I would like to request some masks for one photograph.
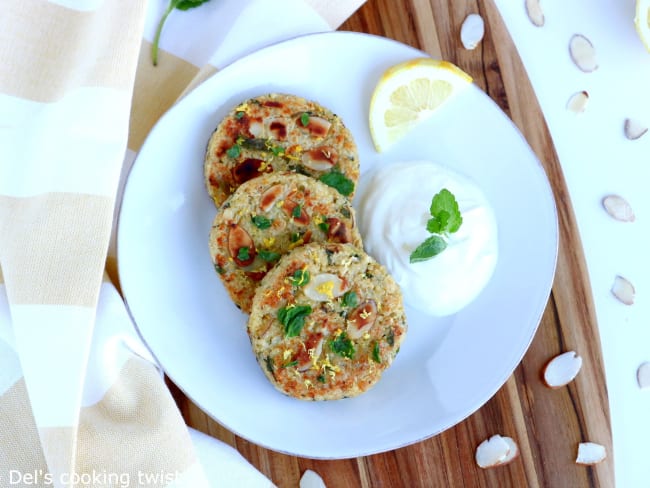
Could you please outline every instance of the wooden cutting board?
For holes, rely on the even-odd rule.
[[[476,82],[514,121],[542,162],[553,187],[558,210],[560,237],[557,271],[550,299],[538,331],[524,359],[509,380],[487,404],[463,422],[437,436],[398,450],[366,457],[336,461],[327,461],[298,458],[263,449],[231,433],[210,418],[171,385],[186,420],[191,425],[232,445],[279,487],[296,487],[304,469],[313,469],[322,476],[328,487],[559,487],[614,487],[613,458],[608,403],[596,317],[582,248],[567,188],[553,144],[532,88],[514,45],[492,0],[369,0],[340,29],[383,35],[421,49],[433,56],[451,61],[473,76]],[[479,469],[474,460],[476,445],[496,433],[512,437],[519,444],[520,456],[508,465],[488,470]],[[549,358],[568,350],[576,350],[584,362],[580,374],[568,387],[552,390],[543,385],[540,372]],[[468,13],[479,13],[486,22],[486,36],[479,47],[472,51],[464,50],[459,39],[460,26]],[[575,463],[578,442],[593,441],[607,446],[608,459],[589,468]],[[519,0],[524,17],[523,0]]]

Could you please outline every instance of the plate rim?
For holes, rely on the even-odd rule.
[[[552,291],[552,287],[557,265],[559,245],[559,224],[557,207],[549,178],[541,162],[524,136],[508,115],[504,113],[492,98],[478,87],[474,86],[499,111],[528,148],[537,163],[536,168],[543,175],[544,192],[548,194],[552,203],[552,215],[554,222],[553,236],[554,240],[553,263],[549,272],[550,278],[544,292],[545,300],[539,302],[539,310],[531,310],[535,325],[531,330],[513,366],[505,376],[494,380],[496,385],[486,398],[480,401],[478,406],[473,404],[456,419],[429,433],[411,440],[392,444],[392,447],[362,450],[342,455],[318,455],[298,452],[269,445],[240,432],[212,414],[208,408],[200,402],[164,366],[147,340],[136,319],[129,302],[129,294],[124,279],[120,278],[125,306],[140,338],[155,360],[159,368],[202,412],[234,434],[263,448],[284,454],[312,459],[330,460],[345,459],[376,454],[412,445],[433,437],[459,424],[482,408],[503,386],[519,365],[535,337]],[[433,57],[423,51],[393,39],[373,34],[350,31],[334,31],[300,35],[271,44],[238,59],[220,69],[197,85],[193,90],[172,105],[156,122],[147,135],[127,175],[117,219],[116,232],[116,247],[118,276],[125,276],[123,260],[119,259],[123,233],[121,225],[124,207],[123,203],[128,191],[132,173],[139,161],[141,155],[151,142],[154,134],[165,121],[172,116],[184,100],[204,90],[226,70],[235,69],[237,65],[247,63],[259,56],[268,56],[277,50],[304,40],[327,38],[342,37],[360,37],[373,39],[372,42],[389,43],[411,52],[414,56]]]

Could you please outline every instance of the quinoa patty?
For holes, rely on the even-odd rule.
[[[383,267],[361,249],[350,244],[310,244],[296,249],[284,256],[262,281],[256,292],[247,328],[255,355],[265,375],[278,390],[290,396],[307,400],[332,400],[355,396],[367,390],[377,382],[385,369],[389,367],[398,351],[407,329],[400,288]]]
[[[310,242],[349,242],[361,247],[361,238],[355,224],[354,211],[349,200],[330,187],[312,178],[297,173],[269,173],[243,183],[222,206],[214,220],[209,239],[210,254],[216,269],[234,303],[245,312],[249,313],[256,287],[264,276],[285,253],[294,248]]]
[[[356,145],[350,132],[339,117],[317,103],[297,96],[284,94],[269,94],[247,100],[236,107],[221,121],[209,139],[204,164],[204,173],[207,190],[217,206],[221,205],[237,187],[248,180],[266,173],[282,171],[298,172],[318,179],[335,188],[343,195],[352,198],[359,173],[359,161]]]

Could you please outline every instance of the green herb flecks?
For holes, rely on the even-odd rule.
[[[300,287],[305,285],[309,283],[310,279],[310,272],[306,269],[299,269],[293,272],[293,277],[289,278],[289,282],[294,286]]]
[[[214,268],[217,273],[220,274],[220,275],[225,273],[225,269],[221,266],[218,264],[214,264]]]
[[[264,361],[267,369],[271,374],[274,374],[274,364],[272,359],[270,356],[266,356]]]
[[[268,228],[271,227],[272,221],[266,217],[262,215],[255,215],[251,217],[251,219],[254,225],[258,228],[263,230]]]
[[[245,246],[238,248],[237,257],[237,259],[241,261],[246,261],[251,258],[250,257],[250,251],[249,247]]]
[[[293,218],[298,218],[301,216],[302,210],[302,205],[296,205],[293,209],[291,213],[291,214]]]
[[[347,335],[344,331],[329,342],[330,349],[335,353],[343,357],[351,359],[354,356],[355,352],[354,344],[351,339],[349,339]]]
[[[279,253],[267,250],[259,250],[258,255],[261,259],[267,262],[274,262],[279,260],[281,256]]]
[[[310,114],[306,112],[303,112],[300,117],[300,121],[303,126],[306,127],[309,125],[310,118]]]
[[[327,218],[324,216],[321,217],[322,220],[318,222],[317,226],[323,233],[328,234],[330,226],[327,222]]]
[[[446,249],[447,245],[446,237],[450,234],[456,232],[460,227],[462,223],[462,216],[458,204],[454,195],[444,187],[440,192],[433,196],[430,208],[431,217],[428,221],[426,227],[428,232],[432,234],[411,253],[410,258],[410,263],[415,263],[427,260],[437,255]]]
[[[237,111],[235,114],[235,118],[238,120],[244,117],[245,113],[244,111]]]
[[[187,10],[198,7],[210,0],[170,0],[168,5],[161,18],[157,27],[153,41],[151,54],[153,65],[157,67],[158,61],[158,57],[159,43],[163,27],[167,18],[174,9],[186,11]]]
[[[349,308],[356,307],[358,303],[358,297],[355,291],[351,290],[343,294],[342,299],[342,305]]]
[[[282,368],[294,367],[298,365],[298,361],[296,360],[289,362],[283,365],[282,364]]]
[[[386,341],[390,347],[394,346],[394,330],[391,328],[390,328],[386,336]]]
[[[337,170],[332,170],[331,172],[325,173],[319,177],[319,180],[327,185],[336,189],[341,195],[348,196],[352,194],[354,190],[354,182],[349,179],[341,172]]]
[[[227,150],[226,153],[229,157],[233,158],[237,158],[240,156],[241,152],[241,147],[240,145],[236,143]]]
[[[379,343],[375,341],[373,344],[372,353],[372,359],[377,363],[381,363],[381,360]]]
[[[306,317],[313,311],[310,305],[297,305],[293,306],[282,307],[278,310],[277,317],[280,322],[284,327],[284,333],[285,337],[295,337],[299,335],[304,325]]]

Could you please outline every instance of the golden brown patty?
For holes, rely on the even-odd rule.
[[[331,400],[354,396],[364,392],[378,381],[382,373],[392,362],[398,351],[407,329],[400,288],[383,267],[360,249],[350,244],[310,244],[296,249],[286,255],[265,277],[257,290],[248,324],[248,331],[254,352],[263,371],[275,387],[286,394],[300,399]]]
[[[311,242],[350,242],[360,246],[361,238],[354,221],[354,211],[348,200],[332,188],[310,177],[293,173],[270,173],[253,179],[241,185],[223,205],[214,220],[209,242],[210,251],[215,267],[234,302],[245,312],[249,312],[256,287],[261,279],[283,254],[296,247]]]
[[[238,186],[252,178],[269,172],[288,171],[306,174],[338,189],[341,194],[352,198],[359,173],[359,163],[356,145],[351,134],[339,117],[317,103],[293,95],[271,94],[247,100],[232,110],[221,122],[213,133],[208,143],[204,166],[206,186],[216,205],[221,205]]]

